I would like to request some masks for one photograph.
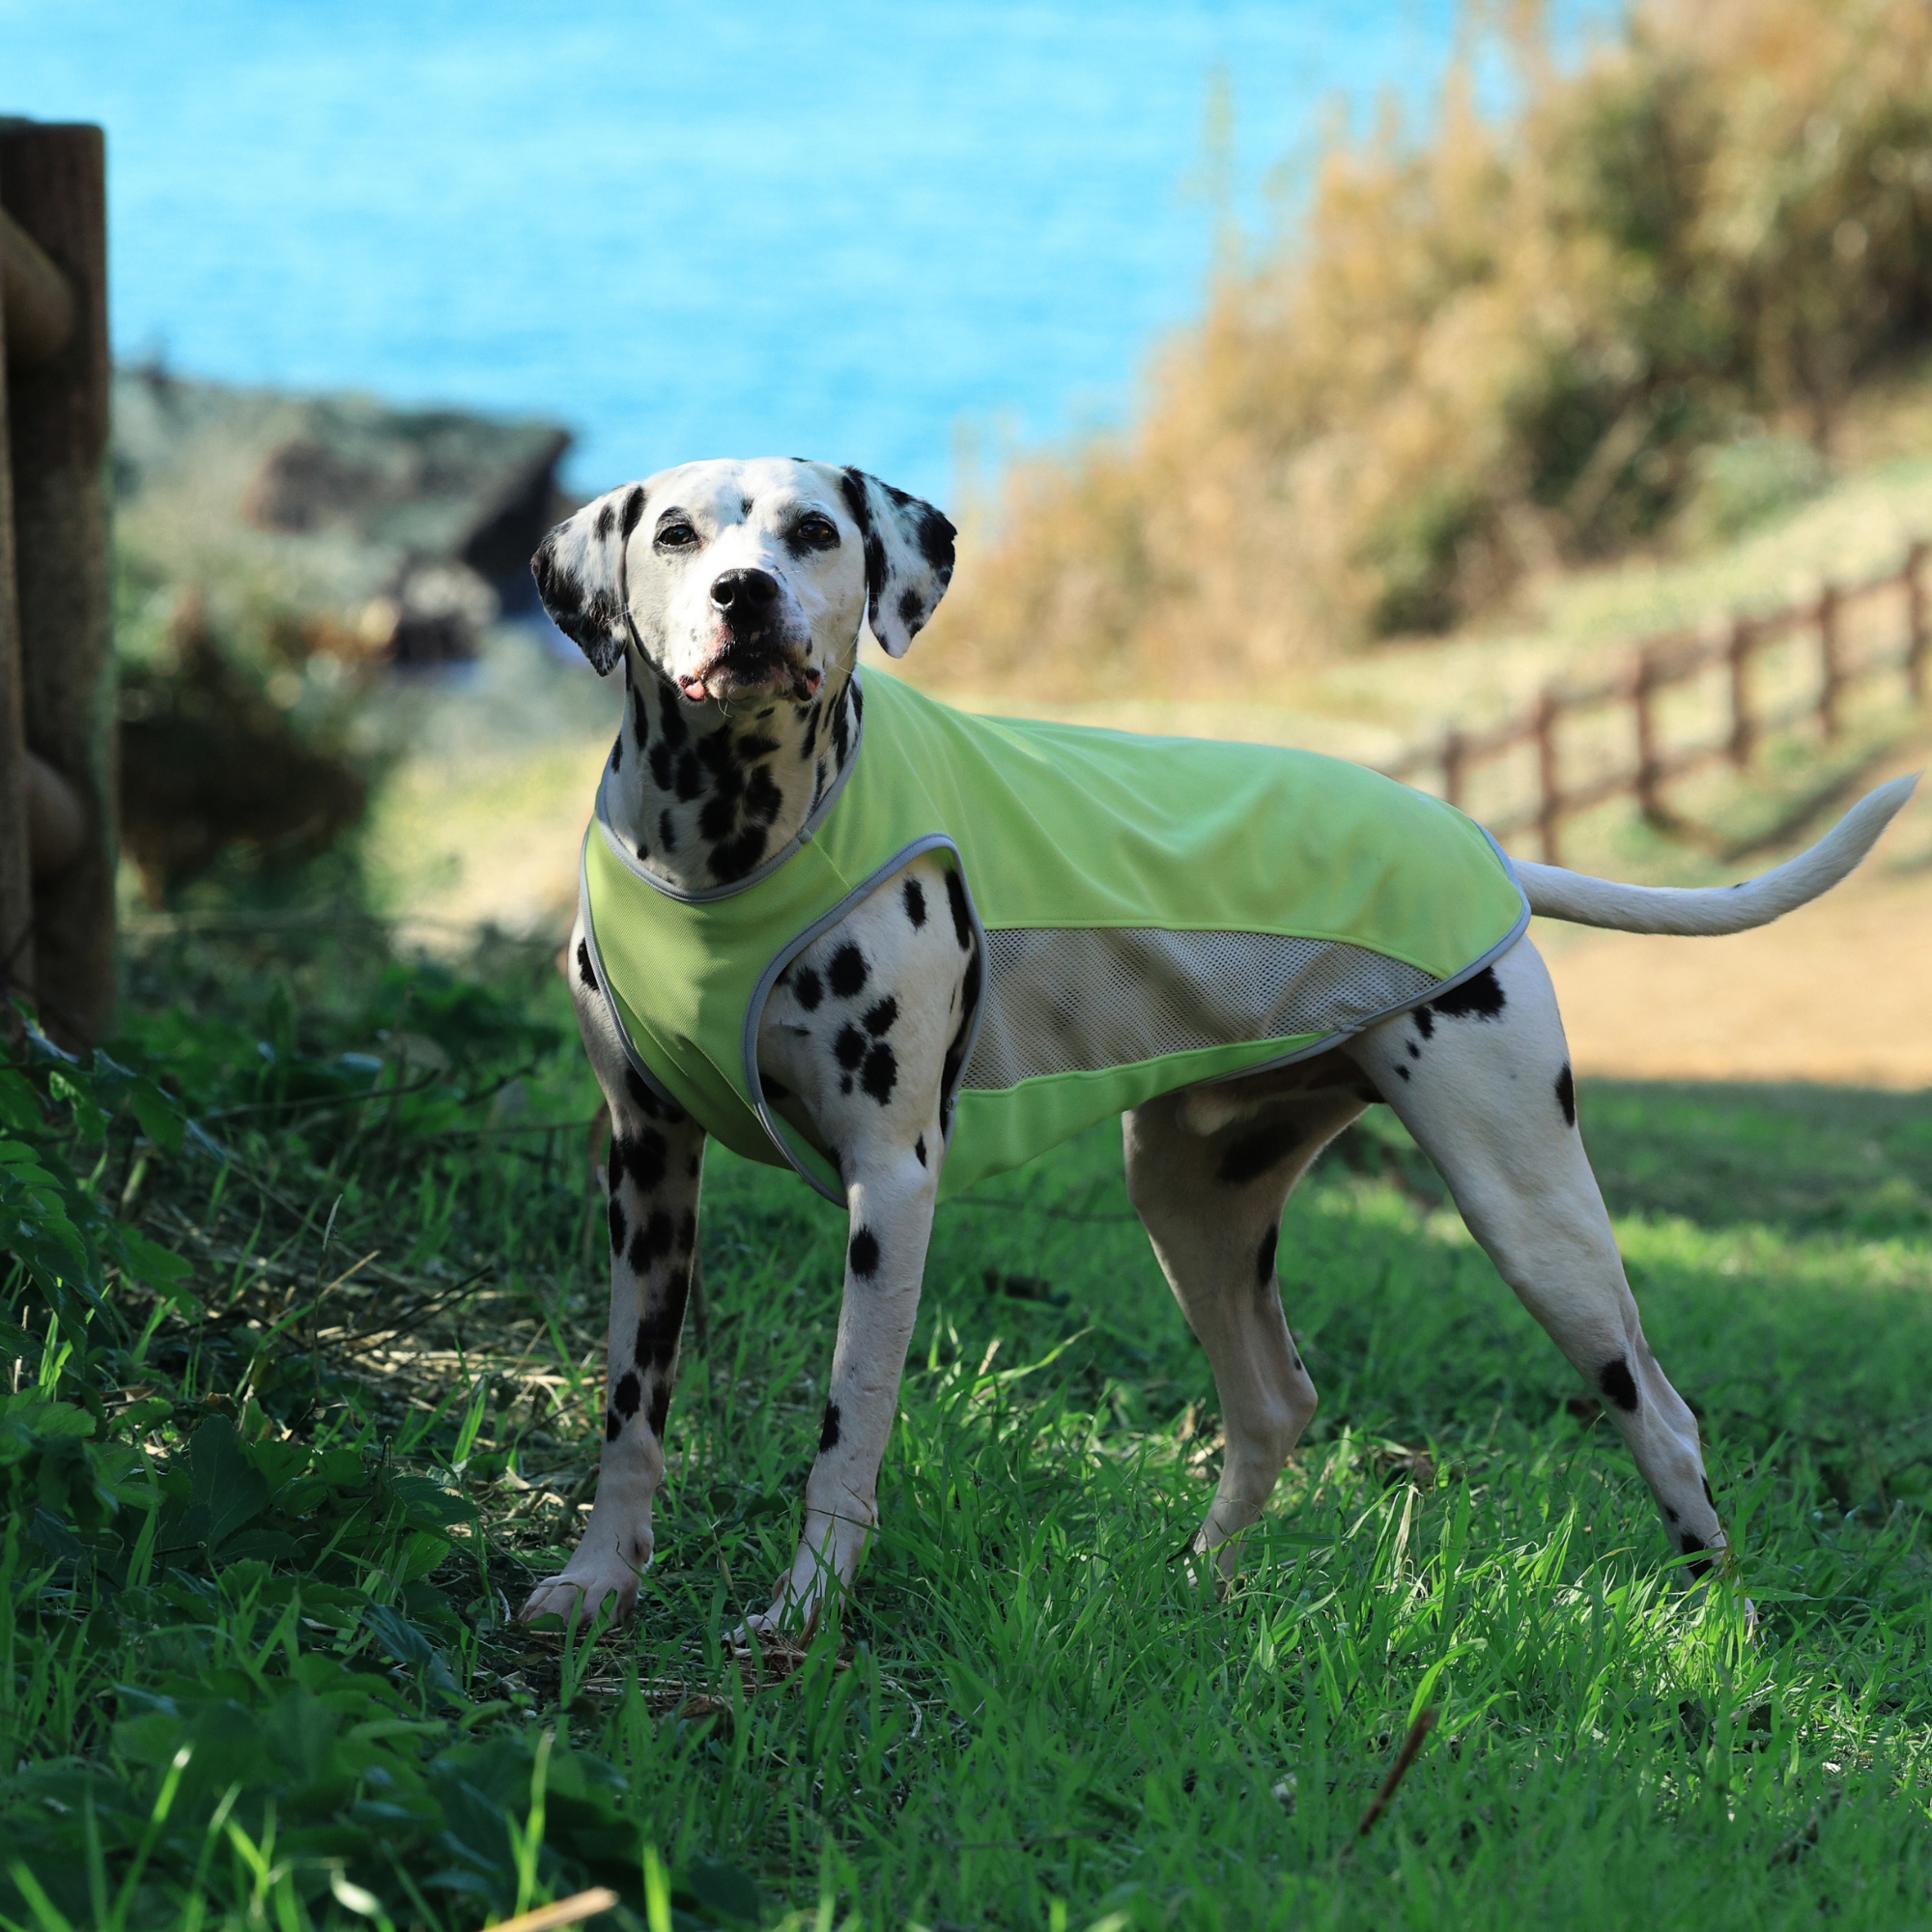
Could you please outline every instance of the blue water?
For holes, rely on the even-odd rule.
[[[857,462],[906,487],[948,499],[961,430],[988,454],[1122,417],[1159,335],[1199,309],[1220,207],[1254,245],[1303,186],[1327,107],[1365,115],[1383,92],[1426,114],[1453,43],[1455,0],[1344,7],[1325,0],[1117,0],[1104,4],[650,4],[576,0],[568,7],[469,0],[0,0],[0,111],[101,121],[109,133],[113,339],[123,355],[158,354],[182,373],[554,414],[578,432],[569,479],[588,489],[698,455],[777,452]],[[1209,160],[1209,101],[1218,83],[1233,110],[1224,162]],[[1567,18],[1607,12],[1577,0]]]

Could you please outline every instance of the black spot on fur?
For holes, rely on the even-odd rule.
[[[668,1378],[660,1378],[654,1388],[646,1420],[646,1425],[655,1438],[662,1444],[667,1420],[670,1390]]]
[[[1506,1003],[1503,991],[1492,968],[1487,967],[1430,1004],[1436,1013],[1446,1018],[1471,1017],[1483,1020],[1494,1020],[1504,1009]]]
[[[586,940],[581,938],[576,955],[581,982],[589,990],[595,992],[599,990],[598,981],[591,963]]]
[[[872,1047],[866,1057],[861,1081],[862,1088],[882,1106],[888,1103],[896,1081],[896,1061],[891,1045],[881,1042]]]
[[[696,1223],[695,1210],[687,1209],[682,1216],[679,1226],[677,1240],[677,1249],[680,1254],[690,1255],[695,1247]]]
[[[1700,1578],[1709,1573],[1713,1566],[1711,1560],[1702,1554],[1710,1546],[1692,1532],[1685,1531],[1680,1538],[1681,1552],[1686,1556],[1699,1558],[1687,1566],[1691,1576]]]
[[[909,587],[901,594],[898,607],[898,613],[909,632],[915,634],[922,626],[923,618],[923,605],[922,597],[916,589]]]
[[[849,1074],[841,1077],[839,1084],[839,1091],[842,1095],[849,1095],[853,1090],[853,1081]]]
[[[862,533],[869,533],[871,526],[869,505],[866,496],[863,473],[854,469],[847,468],[840,472],[840,491],[852,519]]]
[[[973,935],[969,906],[963,881],[956,870],[949,869],[944,874],[956,941],[963,952],[971,947]]]
[[[981,977],[981,961],[976,948],[970,955],[962,977],[962,1012],[969,1015],[977,1005],[980,990]]]
[[[714,791],[705,801],[700,810],[697,826],[700,837],[709,841],[722,841],[729,838],[737,826],[739,814],[739,786],[735,782],[731,786]]]
[[[631,693],[631,709],[634,736],[640,752],[645,748],[649,741],[648,716],[644,703],[641,690],[634,687]]]
[[[752,764],[778,752],[781,748],[777,740],[763,734],[752,733],[735,742],[731,749],[732,753],[746,764]]]
[[[895,998],[890,995],[877,1003],[865,1014],[863,1022],[866,1032],[877,1037],[888,1032],[896,1020],[898,1009]]]
[[[608,1213],[611,1248],[613,1254],[623,1250],[627,1235],[627,1222],[620,1201],[613,1195],[609,1203]]]
[[[605,1434],[607,1441],[615,1441],[622,1433],[623,1423],[613,1409],[608,1409],[605,1426]]]
[[[627,1065],[625,1071],[626,1092],[632,1102],[647,1119],[680,1124],[686,1118],[681,1108],[655,1094],[635,1067]]]
[[[697,798],[704,789],[703,770],[696,753],[688,750],[679,754],[675,774],[675,792],[679,800],[688,801]]]
[[[746,786],[745,807],[749,814],[767,826],[773,822],[782,806],[782,794],[767,767],[760,765],[753,770]]]
[[[626,1137],[615,1144],[613,1152],[621,1157],[624,1171],[641,1195],[650,1195],[663,1180],[666,1169],[667,1147],[663,1134],[646,1128],[634,1137]]]
[[[1680,1519],[1678,1511],[1667,1504],[1664,1507],[1664,1512],[1669,1522],[1674,1526],[1679,1522]]]
[[[1407,1053],[1411,1060],[1419,1060],[1421,1056],[1421,1049],[1413,1042],[1406,1042]]]
[[[612,1395],[612,1406],[617,1413],[627,1419],[636,1414],[640,1404],[641,1390],[638,1376],[633,1372],[627,1372],[615,1386]]]
[[[635,1272],[642,1276],[655,1262],[670,1254],[673,1237],[673,1227],[668,1213],[661,1208],[653,1211],[633,1236],[629,1250],[629,1261]]]
[[[1287,1158],[1300,1143],[1301,1130],[1293,1122],[1283,1122],[1266,1126],[1245,1135],[1232,1144],[1223,1154],[1217,1172],[1217,1179],[1228,1185],[1244,1185],[1265,1175]]]
[[[639,1369],[667,1372],[675,1358],[682,1319],[682,1300],[660,1308],[639,1320],[634,1340],[634,1360]]]
[[[832,713],[832,731],[833,747],[838,767],[842,769],[847,760],[850,741],[850,723],[848,706],[842,697]]]
[[[821,1454],[836,1447],[839,1438],[840,1410],[837,1404],[828,1402],[824,1411],[818,1447]]]
[[[1571,1065],[1566,1062],[1555,1081],[1555,1094],[1567,1124],[1574,1127],[1577,1121],[1575,1083]]]
[[[927,1155],[925,1143],[923,1134],[917,1138],[914,1151],[922,1167],[927,1166]]]
[[[1708,1481],[1708,1477],[1702,1477],[1701,1479],[1703,1492],[1707,1502],[1715,1512],[1715,1498]]]
[[[847,942],[836,951],[829,963],[827,975],[831,989],[836,996],[848,999],[856,996],[866,985],[868,975],[867,963],[857,944]]]
[[[809,1011],[813,1010],[820,1005],[823,995],[823,985],[816,972],[809,966],[800,968],[793,980],[793,992],[800,1006]]]
[[[1434,1025],[1434,1014],[1427,1005],[1412,1009],[1410,1015],[1421,1037],[1426,1040],[1433,1037]]]
[[[1627,1413],[1634,1412],[1639,1405],[1638,1393],[1626,1357],[1619,1356],[1599,1370],[1598,1382],[1602,1393]]]
[[[804,735],[800,747],[800,758],[810,759],[814,753],[822,704],[822,700],[814,700],[808,711]]]
[[[663,738],[675,747],[683,745],[688,738],[688,725],[681,707],[681,700],[673,694],[667,691],[666,702],[661,706],[660,730]]]
[[[626,502],[623,514],[621,536],[627,540],[638,526],[645,506],[646,492],[639,486],[635,488]]]
[[[617,514],[615,502],[606,501],[602,506],[595,521],[594,529],[598,541],[608,540],[613,532]]]
[[[1409,1068],[1399,1065],[1395,1069],[1398,1077],[1405,1082],[1408,1082],[1411,1076]]]
[[[840,1066],[848,1071],[857,1069],[865,1061],[867,1045],[867,1038],[857,1027],[848,1023],[842,1027],[834,1043],[834,1053]]]
[[[660,790],[670,791],[674,781],[674,756],[670,744],[661,739],[650,748],[649,764],[653,780]]]
[[[722,882],[728,883],[744,877],[753,869],[763,856],[768,842],[768,832],[764,826],[753,824],[745,828],[737,837],[714,845],[709,852],[709,864],[714,876]]]
[[[611,765],[613,772],[621,769],[623,746],[623,737],[621,728],[614,739],[611,754]]]
[[[902,899],[909,922],[916,930],[922,928],[927,917],[925,898],[921,882],[917,879],[906,879],[902,891]]]
[[[1264,1235],[1257,1259],[1257,1279],[1260,1286],[1266,1288],[1274,1272],[1279,1234],[1278,1226],[1270,1226]]]
[[[670,813],[668,809],[661,811],[659,825],[661,843],[668,853],[675,850],[676,844],[674,830]]]
[[[851,1272],[863,1279],[870,1279],[876,1271],[880,1257],[879,1243],[869,1229],[862,1227],[852,1236],[848,1256]]]

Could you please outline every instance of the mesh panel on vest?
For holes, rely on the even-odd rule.
[[[1179,931],[1154,928],[1013,928],[987,931],[988,980],[980,1036],[960,1084],[968,1089],[1000,1091],[1036,1076],[1110,1068],[1176,1053],[1251,1040],[1350,1032],[1428,992],[1435,982],[1426,972],[1373,951],[1336,942],[1238,931]]]

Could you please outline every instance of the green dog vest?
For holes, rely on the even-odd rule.
[[[840,779],[801,834],[739,883],[685,894],[634,858],[609,821],[603,788],[582,848],[581,899],[597,974],[638,1073],[741,1155],[795,1169],[835,1202],[845,1198],[833,1165],[803,1125],[777,1118],[755,1065],[758,1026],[771,987],[794,956],[917,854],[942,848],[956,857],[984,966],[980,1000],[954,1093],[940,1182],[942,1199],[1029,1159],[1097,1121],[1184,1086],[1291,1063],[1435,997],[1497,958],[1524,929],[1530,912],[1506,857],[1482,828],[1452,807],[1356,765],[1304,752],[963,715],[883,674],[865,684],[860,736]]]

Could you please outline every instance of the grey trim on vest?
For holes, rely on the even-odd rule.
[[[963,1083],[963,1071],[976,1050],[988,997],[987,936],[972,895],[970,877],[955,843],[945,833],[932,833],[909,842],[776,953],[755,983],[748,1006],[743,1034],[744,1070],[748,1092],[762,1125],[787,1163],[823,1196],[843,1208],[847,1198],[830,1188],[799,1161],[783,1135],[763,1091],[756,1059],[757,1029],[770,993],[780,976],[798,954],[839,922],[873,890],[923,853],[939,849],[951,851],[956,861],[981,962],[981,992],[970,1021],[970,1032],[954,1091]],[[949,1095],[941,1094],[941,1114],[945,1120]],[[944,1165],[944,1148],[934,1177]]]
[[[657,1098],[682,1113],[684,1108],[666,1090],[634,1044],[620,1015],[596,939],[587,887],[587,872],[581,846],[580,853],[580,917],[599,992],[631,1066]]]
[[[677,885],[646,865],[623,843],[613,825],[607,807],[606,786],[613,772],[608,760],[600,777],[593,813],[611,852],[629,871],[666,896],[688,903],[703,903],[726,898],[752,888],[778,870],[801,846],[809,842],[837,801],[856,765],[864,732],[862,691],[858,693],[856,726],[846,760],[800,828],[786,843],[737,881],[708,889],[690,890]],[[848,688],[858,690],[859,674],[856,668],[848,680]]]

